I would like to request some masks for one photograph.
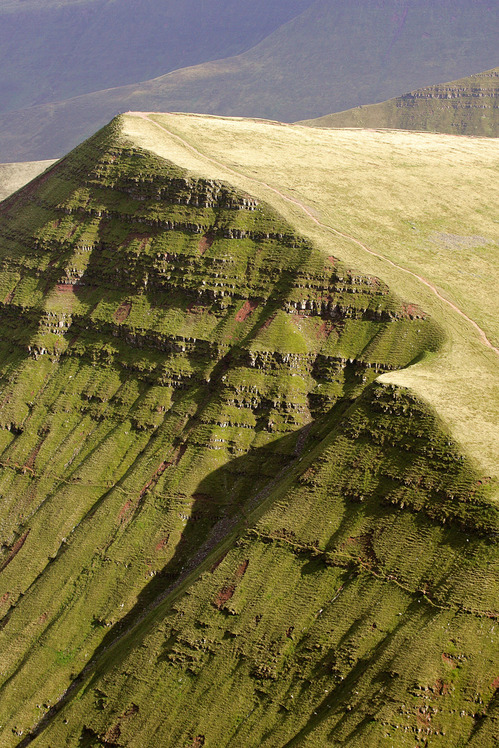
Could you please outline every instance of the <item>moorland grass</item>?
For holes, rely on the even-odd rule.
[[[125,115],[122,131],[146,148],[196,173],[226,180],[267,201],[326,254],[336,256],[358,270],[378,276],[401,297],[420,306],[443,327],[447,339],[438,356],[432,356],[403,371],[384,375],[384,380],[408,386],[430,403],[464,448],[487,473],[499,473],[497,449],[499,409],[497,354],[485,345],[471,324],[414,276],[419,275],[438,288],[440,293],[482,328],[492,344],[497,347],[499,338],[495,289],[499,283],[498,250],[498,140],[393,131],[319,130],[264,121],[184,114],[152,114],[150,120]],[[301,201],[328,228],[317,226],[300,206],[288,199]],[[349,235],[381,256],[377,258],[352,241],[336,234],[335,230]],[[284,192],[286,200],[273,190]]]

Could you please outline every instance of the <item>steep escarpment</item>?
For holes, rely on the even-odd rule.
[[[499,136],[499,67],[482,73],[448,83],[421,88],[386,102],[363,106],[301,123],[319,127],[377,127],[436,132],[474,136],[495,137]]]
[[[438,347],[441,333],[423,311],[394,297],[380,281],[354,272],[317,251],[266,206],[222,183],[195,177],[125,140],[117,120],[0,206],[1,393],[0,426],[1,561],[0,574],[2,677],[0,709],[4,745],[158,745],[315,745],[338,738],[383,744],[384,732],[397,729],[413,741],[427,729],[439,736],[459,722],[462,736],[486,729],[495,663],[489,629],[495,624],[493,542],[497,524],[488,489],[426,408],[409,394],[373,382],[381,372],[404,366]],[[412,653],[401,661],[398,648],[410,640]],[[437,696],[452,696],[436,706]]]
[[[48,727],[36,744],[104,745],[321,746],[342,743],[349,746],[493,745],[497,659],[495,643],[497,574],[497,518],[485,502],[486,490],[439,429],[432,415],[405,391],[374,385],[342,416],[332,413],[311,429],[311,450],[255,504],[244,504],[246,523],[233,547],[220,549],[179,597],[172,591],[140,628],[133,629],[113,649],[113,630],[96,656],[96,675],[83,674],[79,699],[65,699],[49,714]],[[245,469],[245,457],[227,469]]]

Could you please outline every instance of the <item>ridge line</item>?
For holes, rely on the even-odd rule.
[[[286,201],[298,206],[318,226],[334,234],[352,242],[371,255],[408,274],[417,279],[432,291],[435,295],[474,327],[478,333],[482,343],[488,347],[499,356],[499,349],[490,342],[482,328],[456,305],[440,293],[436,286],[422,276],[400,265],[372,249],[354,237],[322,222],[314,216],[310,208],[304,203],[282,192],[276,188],[261,180],[248,176],[216,159],[205,154],[180,136],[150,118],[151,113],[128,111],[126,115],[138,117],[149,122],[162,130],[199,156],[235,175],[265,187]]]

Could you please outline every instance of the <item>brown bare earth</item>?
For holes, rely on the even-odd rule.
[[[241,322],[245,321],[256,309],[259,305],[257,301],[247,300],[239,311],[236,316],[236,321]]]
[[[227,602],[233,597],[236,587],[235,585],[229,585],[223,587],[219,592],[216,597],[214,603],[217,608],[221,609],[224,605]]]
[[[56,285],[56,292],[59,294],[70,293],[74,293],[74,288],[75,288],[73,284],[65,284],[61,283]]]
[[[198,247],[199,253],[202,255],[211,247],[214,241],[214,236],[209,234],[203,236],[200,241]]]
[[[249,564],[249,560],[246,560],[240,564],[234,575],[234,583],[224,586],[218,593],[214,601],[215,606],[220,609],[232,598],[236,590],[237,584],[245,574]]]
[[[124,322],[128,317],[130,313],[132,306],[131,302],[123,302],[120,306],[116,311],[114,315],[114,320],[119,323]]]
[[[159,552],[165,548],[165,547],[168,543],[170,535],[168,534],[157,543],[155,547],[155,552]]]
[[[29,528],[14,544],[11,549],[7,557],[4,561],[0,566],[0,572],[2,572],[14,558],[23,546],[30,532]]]
[[[119,513],[118,518],[119,522],[122,523],[126,520],[128,514],[131,506],[131,501],[127,501],[123,506]]]

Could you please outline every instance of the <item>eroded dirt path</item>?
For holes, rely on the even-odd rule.
[[[317,225],[335,235],[343,238],[353,243],[369,254],[383,261],[393,267],[415,278],[431,290],[433,294],[474,327],[478,333],[482,343],[499,355],[499,349],[490,342],[482,328],[456,305],[440,293],[437,287],[422,276],[398,264],[372,249],[356,238],[320,221],[306,204],[297,199],[282,192],[264,181],[249,176],[228,166],[224,163],[202,152],[183,138],[167,128],[151,119],[150,113],[129,111],[125,114],[144,119],[162,130],[197,155],[232,174],[264,187],[273,192],[287,202],[297,206]]]

